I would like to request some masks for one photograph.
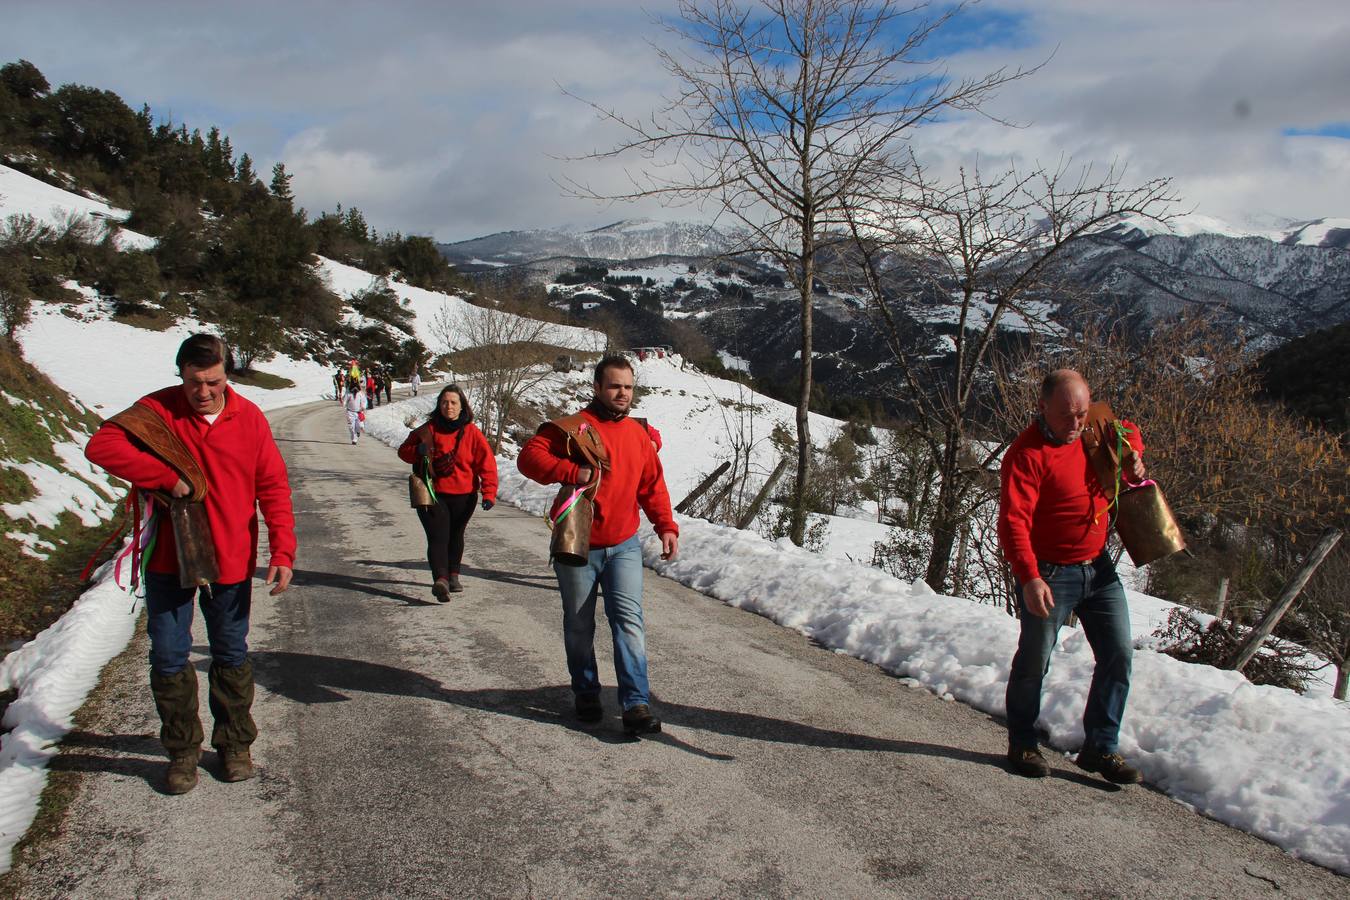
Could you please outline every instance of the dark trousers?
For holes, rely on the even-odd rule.
[[[464,533],[477,503],[477,492],[471,492],[466,494],[438,494],[436,503],[428,509],[418,508],[418,515],[427,536],[427,556],[433,578],[440,578],[459,573],[464,547]]]
[[[1022,600],[1022,585],[1016,587],[1021,611],[1019,644],[1012,663],[1006,695],[1006,704],[1010,746],[1034,748],[1037,744],[1035,725],[1040,713],[1042,682],[1048,670],[1059,630],[1072,612],[1077,614],[1096,661],[1083,716],[1085,746],[1108,754],[1116,751],[1131,678],[1133,648],[1126,594],[1111,559],[1105,552],[1095,560],[1087,564],[1067,566],[1039,563],[1039,574],[1050,587],[1055,605],[1045,620],[1030,614]]]

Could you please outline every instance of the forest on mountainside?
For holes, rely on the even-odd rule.
[[[113,301],[117,318],[146,327],[163,327],[184,313],[218,325],[236,343],[251,343],[255,359],[277,352],[323,359],[375,341],[383,362],[403,369],[426,354],[420,344],[392,345],[373,334],[348,333],[341,322],[341,300],[327,289],[315,270],[316,254],[430,290],[454,290],[467,286],[427,236],[376,233],[356,206],[311,216],[296,205],[285,164],[277,161],[265,183],[248,152],[239,152],[217,126],[202,130],[157,117],[146,104],[136,112],[114,92],[80,84],[51,85],[35,64],[22,59],[0,66],[0,161],[30,176],[131,211],[123,227],[157,239],[153,249],[118,249],[101,225],[75,216],[55,230],[22,215],[0,222],[0,300],[16,307],[4,311],[5,331],[11,336],[24,319],[23,300],[65,300],[62,282],[71,278],[93,286]]]

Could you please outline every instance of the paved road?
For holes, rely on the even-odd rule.
[[[474,516],[468,541],[466,591],[447,606],[430,602],[421,531],[404,498],[404,472],[390,449],[372,442],[349,446],[338,408],[329,402],[286,411],[272,417],[295,487],[302,553],[294,589],[276,601],[257,591],[252,641],[258,674],[259,778],[230,786],[205,773],[198,789],[179,798],[162,795],[154,713],[145,684],[143,639],[109,669],[101,692],[54,768],[84,773],[61,834],[21,860],[9,888],[27,897],[866,896],[1347,896],[1350,882],[1191,812],[1146,787],[1117,790],[1057,759],[1053,778],[1028,782],[1002,768],[1003,729],[988,717],[811,644],[801,636],[647,573],[651,674],[666,733],[631,743],[621,733],[611,689],[603,725],[586,729],[573,723],[558,631],[560,617],[541,522],[509,507]]]

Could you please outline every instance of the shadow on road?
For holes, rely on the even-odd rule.
[[[386,578],[364,576],[350,572],[334,573],[297,569],[293,573],[292,587],[309,586],[317,586],[340,589],[382,597],[399,601],[411,606],[421,606],[436,605],[435,601],[380,587],[380,585],[405,585],[417,588],[420,592],[425,587],[419,583]],[[261,579],[266,577],[266,569],[260,567],[254,576]]]
[[[465,707],[568,728],[607,741],[624,738],[583,726],[572,717],[572,695],[569,685],[516,689],[455,690],[417,672],[365,661],[286,652],[258,651],[252,654],[257,681],[269,690],[297,702],[307,704],[342,702],[355,693],[367,692],[436,699]],[[1002,756],[960,748],[831,730],[799,722],[760,715],[676,703],[654,698],[654,704],[667,726],[709,732],[733,737],[821,748],[926,755],[1002,768]],[[703,750],[674,735],[664,734],[650,738],[708,758],[725,760],[733,757]]]

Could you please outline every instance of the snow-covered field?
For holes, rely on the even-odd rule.
[[[1166,604],[1132,592],[1136,645],[1134,685],[1122,735],[1122,749],[1155,785],[1183,804],[1261,836],[1304,858],[1350,874],[1350,707],[1329,698],[1252,685],[1239,674],[1180,663],[1147,648],[1149,632],[1165,617]],[[885,530],[872,522],[835,520],[824,555],[695,519],[681,518],[681,552],[675,560],[660,561],[658,541],[648,534],[643,548],[654,570],[737,607],[749,609],[814,638],[827,647],[870,661],[948,698],[999,716],[1018,625],[998,608],[934,594],[921,583],[908,584],[847,558],[866,559]],[[58,623],[0,662],[0,690],[18,688],[19,698],[6,711],[0,757],[0,869],[8,867],[8,851],[32,821],[50,757],[106,661],[125,646],[135,626],[138,604],[111,584],[106,565],[93,586]],[[738,442],[750,436],[755,468],[766,474],[777,460],[767,437],[776,421],[792,424],[792,408],[729,382],[702,376],[673,358],[638,363],[638,382],[644,389],[637,410],[664,435],[663,458],[672,495],[677,501]],[[121,409],[146,392],[174,382],[172,354],[194,323],[164,332],[144,332],[97,318],[99,301],[91,297],[81,310],[83,322],[42,309],[21,336],[26,357],[82,403],[104,413]],[[1080,717],[1093,661],[1081,631],[1066,631],[1047,678],[1041,724],[1058,750],[1073,752],[1082,740]],[[260,367],[291,379],[296,387],[280,391],[240,390],[267,409],[332,396],[328,370],[316,364],[278,360]],[[370,434],[391,445],[403,441],[407,419],[424,417],[435,397],[428,391],[418,398],[376,408],[367,415]],[[554,491],[522,479],[508,455],[500,460],[502,500],[542,515]],[[589,397],[586,373],[554,373],[535,392],[577,407]],[[347,295],[370,285],[369,275],[325,262],[324,271],[336,290]],[[418,313],[420,330],[448,298],[393,285]],[[813,416],[813,433],[822,445],[837,433],[839,422]],[[583,348],[586,334],[559,334],[562,345]],[[59,506],[59,494],[45,495],[48,511]]]

